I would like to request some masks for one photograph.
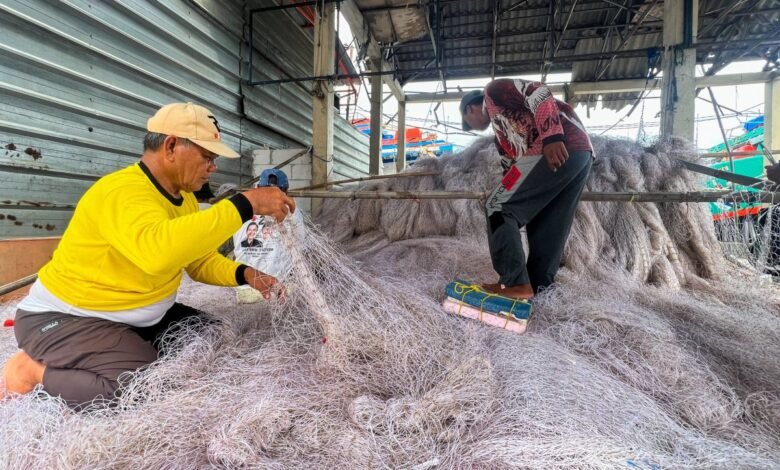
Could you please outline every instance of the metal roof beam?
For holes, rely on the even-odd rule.
[[[568,84],[568,91],[571,96],[598,95],[616,93],[640,92],[645,90],[660,89],[663,78],[649,80],[643,79],[607,80],[588,82],[574,82]],[[772,72],[755,72],[757,73],[730,74],[696,78],[696,88],[700,89],[710,87],[729,86],[766,83],[772,79]],[[407,103],[453,101],[459,101],[466,92],[435,93],[417,93],[407,94]],[[551,84],[547,85],[553,93],[564,93],[564,84]]]
[[[464,18],[474,19],[476,17],[481,17],[484,19],[458,23],[445,23],[441,25],[443,30],[465,26],[484,25],[492,25],[493,19],[493,9],[481,11],[460,14],[452,14],[447,16],[448,20]],[[765,8],[760,10],[738,11],[730,13],[729,18],[759,15],[768,15],[780,12],[780,8]],[[593,13],[610,10],[613,7],[607,6],[595,8],[584,8],[591,5],[604,4],[601,0],[599,2],[593,3],[579,3],[580,8],[576,12],[580,14]],[[548,14],[545,6],[544,13],[520,16],[510,16],[502,15],[500,21],[505,22],[520,20],[525,20],[539,18],[546,18]],[[699,15],[699,18],[710,18],[719,16],[719,11],[712,11]],[[650,21],[645,21],[645,24],[660,23],[663,21],[652,15],[647,15],[651,18],[656,18]],[[593,25],[587,27],[597,27],[600,25]],[[372,10],[368,9],[362,11],[364,12]],[[408,8],[405,6],[397,8]],[[539,10],[537,8],[530,10]],[[601,25],[602,28],[606,26]]]
[[[403,10],[411,8],[416,8],[422,6],[421,4],[404,4],[400,5],[393,5],[374,7],[368,7],[361,10],[362,14],[371,13],[378,13],[397,10]]]
[[[370,29],[361,12],[354,0],[343,0],[341,4],[341,12],[348,24],[353,34],[358,40],[359,44],[367,44],[368,57],[382,57],[379,45],[371,33]],[[398,100],[403,101],[404,97],[403,87],[393,74],[383,75],[383,83],[388,86],[391,92]],[[382,58],[382,70],[390,71],[395,70],[393,66]]]
[[[710,30],[719,24],[724,20],[729,17],[733,14],[735,10],[744,4],[746,0],[737,0],[730,5],[719,13],[715,20],[700,29],[697,36],[703,36]]]
[[[506,14],[512,12],[512,7],[505,9],[501,12],[502,16],[506,16],[505,20],[544,18],[548,17],[548,6],[527,8],[523,12],[540,12],[519,16],[511,16]],[[582,8],[579,12],[584,13],[593,13],[612,10],[614,7],[606,4],[601,0],[593,2],[579,3]],[[452,18],[461,18],[479,16],[481,15],[486,16],[492,15],[492,8],[483,10],[467,11],[459,14],[457,13],[447,17]],[[586,8],[592,6],[596,8]],[[525,3],[522,1],[517,4]],[[489,23],[489,20],[484,21]]]
[[[429,10],[426,14],[426,23],[428,27],[429,37],[434,56],[433,61],[439,74],[440,79],[445,91],[447,90],[444,72],[441,67],[441,39],[440,28],[434,28],[433,25],[435,21],[438,26],[440,23],[440,13],[438,0],[435,0],[429,4]]]
[[[263,86],[328,79],[333,80],[342,80],[348,78],[356,78],[382,75],[409,74],[426,75],[439,72],[437,68],[414,67],[396,71],[364,72],[353,74],[339,74],[324,76],[301,77],[258,81],[254,85]],[[615,53],[620,57],[631,58],[647,57],[648,48],[639,48],[612,52],[577,54],[566,55],[558,57],[554,66],[577,62],[585,62],[602,59],[608,59]],[[738,50],[745,50],[737,44],[748,42],[752,43],[750,50],[763,45],[780,46],[780,34],[775,33],[762,39],[706,42],[697,43],[697,48],[701,51],[705,51],[709,48],[717,48],[721,51]],[[469,76],[473,75],[487,77],[492,63],[486,62],[474,64],[444,64],[439,68],[445,71],[455,71],[459,73],[449,75],[459,76],[464,75],[467,70],[475,70]],[[538,67],[539,57],[521,60],[512,60],[496,63],[497,71],[505,72],[510,71],[514,72],[523,67]],[[747,50],[740,55],[747,55]]]
[[[640,9],[636,7],[629,6],[626,4],[621,4],[615,1],[609,0],[600,0],[603,2],[618,8],[620,10],[637,14],[641,13]],[[649,15],[658,19],[663,19],[653,15]]]
[[[559,37],[553,52],[553,59],[558,51],[563,40],[563,37],[567,31],[572,17],[577,5],[578,0],[573,0],[573,1]]]
[[[745,38],[741,39],[729,39],[728,44],[746,43],[750,46],[734,54],[724,54],[728,50],[719,50],[719,54],[715,59],[712,66],[706,71],[705,75],[713,75],[725,67],[730,63],[750,55],[763,46],[767,45],[763,41],[750,38]],[[765,38],[775,38],[780,37],[780,26],[776,26]],[[702,44],[698,43],[697,47]]]
[[[521,37],[543,35],[548,35],[549,31],[545,28],[536,30],[521,29],[505,30],[497,34],[497,38],[514,37]],[[455,34],[442,37],[442,41],[465,40],[485,40],[492,39],[492,33],[478,32],[480,33]],[[614,25],[581,25],[579,26],[569,27],[563,32],[588,32],[614,28]],[[430,44],[430,40],[416,40],[405,42],[391,47],[396,50],[403,49],[413,46]],[[662,22],[651,21],[653,22],[644,22],[643,26],[649,29],[655,27],[660,30]],[[599,36],[590,36],[594,38]]]
[[[491,70],[491,78],[495,78],[495,65],[497,54],[497,36],[499,28],[499,22],[501,14],[500,10],[501,4],[501,0],[493,0],[493,26],[491,58],[492,65]]]
[[[551,44],[552,49],[549,60],[545,60],[542,67],[542,81],[545,81],[547,74],[550,70],[557,54],[564,39],[564,35],[566,34],[569,24],[577,5],[578,0],[573,0],[567,16],[560,32],[554,35],[553,36],[551,31],[552,46]],[[560,10],[565,9],[565,0],[564,0]],[[547,48],[547,44],[545,41],[545,48]],[[554,17],[556,12],[552,13]]]
[[[554,26],[557,10],[557,0],[549,0],[548,7],[548,15],[545,30],[547,37],[543,45],[541,66],[540,68],[541,80],[546,82],[546,76],[548,68],[548,64],[552,64],[552,60],[547,60],[548,50],[554,46],[555,39]]]
[[[752,44],[752,41],[760,41],[752,56],[761,59],[766,59],[759,54],[760,46],[775,47],[780,46],[780,40],[773,43],[757,40],[747,40],[727,42],[704,43],[699,45],[697,53],[700,62],[706,60],[702,58],[709,50],[744,52],[743,44]],[[463,46],[448,48],[448,60],[469,57],[488,55],[490,51],[490,44]],[[417,52],[406,52],[397,56],[401,65],[407,67],[415,67],[414,63],[429,60],[430,64],[433,60],[423,53]],[[538,47],[532,50],[523,51],[526,56],[536,54],[535,59],[524,60],[520,65],[529,65],[533,60],[538,71],[538,64],[542,59],[540,53],[542,48]],[[575,62],[579,55],[559,55],[556,64]],[[590,56],[596,59],[603,58],[608,61],[614,53],[609,51]],[[503,66],[512,62],[501,62],[502,53],[498,53],[496,65]],[[619,50],[618,57],[639,57],[643,54],[634,54],[622,55]],[[525,41],[538,45],[543,43],[540,41]],[[491,62],[486,62],[487,66],[491,66]],[[433,67],[429,71],[437,72]],[[460,51],[475,51],[479,52],[462,52]],[[644,50],[646,55],[649,48]],[[485,76],[490,76],[489,71]],[[566,49],[567,53],[572,49]]]
[[[640,14],[639,19],[634,24],[631,29],[623,39],[616,49],[613,51],[617,52],[623,49],[627,45],[630,38],[634,36],[650,13],[655,7],[658,4],[659,0],[653,0],[652,4],[646,7],[644,12]],[[597,81],[601,79],[614,61],[617,56],[613,55],[608,61],[607,63],[602,66],[595,79]]]
[[[430,0],[417,0],[415,1],[409,1],[400,5],[388,5],[372,7],[368,7],[361,10],[364,13],[380,13],[380,12],[424,7],[428,2]],[[439,0],[439,4],[448,4],[461,2],[465,3],[472,0]]]
[[[765,45],[770,46],[778,45],[776,41],[770,41],[767,36],[754,36],[743,39],[731,41],[711,41],[703,42],[701,47],[696,47],[700,49],[716,45],[734,45],[738,44],[753,45],[760,47]],[[491,44],[488,43],[484,44],[478,44],[451,46],[446,49],[449,51],[455,51],[475,49],[485,49],[489,51]],[[419,55],[424,56],[430,52],[428,49],[417,49],[411,50],[407,49],[397,51],[393,54],[397,57],[402,58],[409,55]],[[593,38],[593,36],[587,36],[584,35],[567,38],[564,40],[576,40]],[[543,44],[545,39],[539,40],[529,40],[523,41],[523,44]],[[499,38],[508,37],[524,37],[524,33],[499,35]],[[641,34],[652,34],[661,32],[661,28],[643,31]],[[522,51],[523,54],[534,52],[540,52],[542,48]],[[602,52],[609,58],[610,50]],[[512,45],[506,43],[504,44],[499,44],[499,47]],[[481,40],[489,38],[475,38],[475,40]],[[453,57],[449,54],[445,59]]]

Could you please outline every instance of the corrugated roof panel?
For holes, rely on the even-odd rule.
[[[426,9],[406,0],[356,0],[359,10],[367,10],[364,14],[374,38],[381,43],[394,43],[398,41],[413,40],[427,35]]]
[[[632,78],[646,78],[648,71],[648,57],[642,59],[638,58],[627,59],[617,58],[613,61],[607,60],[574,63],[572,69],[572,82]],[[640,93],[603,94],[604,101],[603,106],[609,109],[619,110],[632,103],[639,97]],[[626,43],[623,49],[635,49],[652,48],[662,40],[660,32],[655,34],[638,35],[631,37]],[[582,54],[602,52],[605,41],[599,37],[594,39],[580,40],[575,49],[575,53]],[[621,42],[620,38],[612,38],[606,50],[612,50],[618,47]],[[586,99],[574,97],[571,101],[575,104]]]
[[[494,2],[490,0],[475,0],[467,2],[443,2],[442,38],[443,64],[451,69],[444,73],[451,78],[489,75],[493,58],[493,34]],[[538,73],[543,62],[549,61],[553,50],[548,27],[549,2],[541,0],[530,0],[526,2],[499,2],[500,10],[495,56],[504,74]],[[595,38],[605,38],[611,28],[610,36],[625,35],[643,14],[643,8],[653,5],[651,0],[640,3],[636,2],[627,10],[615,6],[615,2],[578,0],[549,71],[566,71],[587,66],[588,62],[574,62],[569,58],[583,50],[591,50],[590,46],[577,46],[580,42]],[[739,6],[716,28],[706,30],[719,14],[735,4],[731,0],[701,0],[699,26],[707,32],[700,40],[729,40],[732,32],[739,31],[737,38],[760,37],[776,30],[780,17],[779,0],[740,0]],[[429,37],[408,41],[395,47],[401,70],[416,69],[403,75],[401,81],[438,79],[438,71],[432,70],[421,73],[417,69],[432,65],[433,53]],[[622,49],[660,46],[663,15],[663,3],[659,3],[646,17],[636,32],[634,40]],[[638,70],[646,65],[646,54],[636,54],[618,61],[609,68],[613,78],[628,78],[636,75]],[[569,14],[571,2],[559,2],[563,7],[555,16],[554,30],[560,33]],[[707,51],[702,51],[698,60],[705,60]],[[468,66],[477,64],[486,64],[478,68]]]

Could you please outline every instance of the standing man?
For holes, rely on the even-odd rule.
[[[250,285],[268,298],[281,288],[276,279],[246,265],[229,260],[215,250],[254,214],[265,214],[281,220],[296,209],[293,201],[277,188],[259,188],[241,193],[201,211],[193,192],[203,187],[215,169],[218,155],[238,159],[239,155],[222,142],[217,120],[206,108],[188,102],[166,105],[149,119],[140,162],[100,178],[82,197],[51,261],[41,268],[28,296],[18,305],[14,330],[20,350],[6,364],[3,371],[4,387],[0,383],[0,398],[11,393],[25,394],[41,383],[45,391],[77,407],[98,398],[113,400],[123,373],[134,371],[158,359],[159,337],[171,326],[183,320],[201,316],[201,312],[176,302],[176,296],[184,271],[195,281],[218,286]]]
[[[486,203],[490,250],[493,266],[500,276],[499,283],[482,285],[485,290],[508,297],[528,299],[554,282],[579,199],[588,177],[593,157],[592,147],[587,132],[571,106],[554,98],[550,90],[544,84],[516,79],[499,79],[491,82],[482,90],[471,91],[464,96],[460,104],[464,130],[484,130],[492,125],[498,150],[502,157],[504,176],[499,187],[492,192]],[[529,254],[526,264],[519,228],[527,227]]]

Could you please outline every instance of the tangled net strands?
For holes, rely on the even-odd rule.
[[[406,468],[780,468],[780,322],[776,292],[758,284],[756,271],[738,267],[723,257],[704,204],[580,203],[557,286],[538,297],[529,333],[520,336],[445,315],[439,307],[444,284],[455,277],[494,280],[485,241],[485,221],[478,201],[327,200],[322,218],[324,234],[310,227],[303,241],[289,243],[295,267],[286,282],[290,290],[288,302],[235,306],[231,290],[187,283],[179,300],[213,313],[222,323],[205,328],[192,327],[165,343],[166,356],[131,379],[113,410],[96,403],[88,412],[72,413],[58,400],[41,393],[0,403],[0,468]],[[600,157],[590,179],[588,190],[691,190],[698,186],[694,177],[673,167],[672,158],[694,159],[692,149],[674,141],[646,149],[624,141],[597,139],[594,143]],[[440,170],[441,176],[397,179],[362,185],[362,190],[490,190],[501,176],[491,140],[482,140],[455,157],[418,161],[410,171]],[[0,360],[13,353],[10,331],[0,331]]]

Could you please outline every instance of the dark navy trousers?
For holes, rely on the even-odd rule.
[[[489,196],[486,206],[490,250],[493,267],[500,276],[499,282],[509,287],[530,283],[535,292],[552,284],[556,275],[581,194],[586,184],[592,163],[592,153],[588,151],[570,152],[568,161],[555,172],[550,170],[543,156],[522,157],[507,171],[501,185]],[[527,264],[520,231],[521,227],[526,227],[529,249]]]

